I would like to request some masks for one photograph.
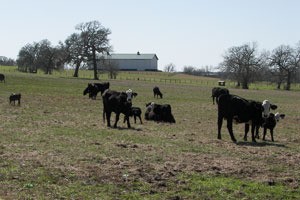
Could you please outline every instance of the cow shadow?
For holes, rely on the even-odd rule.
[[[130,127],[132,128],[124,127],[118,127],[114,128],[116,127],[111,127],[112,129],[121,130],[129,130],[138,131],[142,131],[144,130],[140,128]]]
[[[264,141],[262,142],[254,142],[244,141],[240,141],[236,143],[237,145],[242,146],[246,146],[259,147],[272,146],[284,148],[287,148],[287,146],[283,144],[271,142]]]

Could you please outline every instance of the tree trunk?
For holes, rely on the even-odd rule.
[[[288,70],[287,79],[287,84],[285,88],[285,90],[290,90],[291,82],[291,77],[292,73],[289,71]]]
[[[242,89],[249,89],[248,84],[246,81],[243,81],[242,85]]]
[[[97,66],[96,55],[96,51],[93,47],[93,53],[92,51],[93,57],[93,59],[92,57],[93,61],[94,75],[94,80],[99,80],[97,73]]]
[[[73,77],[78,77],[79,70],[80,64],[80,62],[77,62],[76,65]]]

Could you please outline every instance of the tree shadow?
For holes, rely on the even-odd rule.
[[[287,148],[287,146],[286,145],[277,143],[264,141],[262,142],[252,142],[244,141],[240,141],[236,143],[237,145],[242,146],[247,146],[258,147],[271,146],[280,147]]]

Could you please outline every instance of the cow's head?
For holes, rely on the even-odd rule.
[[[91,90],[93,87],[94,86],[90,83],[89,82],[87,88],[83,91],[83,95],[85,95],[91,92]]]
[[[130,89],[129,88],[126,92],[127,98],[127,102],[131,103],[132,99],[132,98],[137,96],[137,93],[134,92]]]
[[[286,114],[280,114],[277,112],[274,117],[275,117],[276,122],[279,122],[280,119],[284,119],[285,115]]]
[[[263,108],[263,117],[265,118],[269,117],[270,113],[271,108],[273,110],[277,109],[277,106],[272,104],[267,100],[264,100],[262,104]]]

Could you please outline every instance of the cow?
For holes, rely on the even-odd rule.
[[[142,108],[136,107],[131,107],[129,114],[129,117],[132,117],[133,115],[135,124],[136,122],[136,118],[138,117],[140,121],[141,124],[143,124],[141,117],[142,112],[141,109]],[[126,120],[126,119],[124,116],[124,124]]]
[[[154,98],[157,97],[157,99],[159,95],[161,99],[162,97],[163,99],[163,95],[160,90],[159,87],[156,86],[153,88]]]
[[[263,124],[262,123],[263,131],[263,140],[265,140],[266,132],[267,134],[267,129],[271,130],[270,131],[272,143],[273,141],[274,143],[273,132],[276,125],[280,120],[280,119],[284,119],[285,118],[285,114],[280,114],[277,112],[276,114],[270,113],[269,117],[265,118]]]
[[[218,102],[218,97],[222,94],[229,94],[229,90],[226,88],[225,88],[216,87],[212,88],[212,96],[211,96],[213,100],[213,104],[215,104],[215,97],[216,99],[217,104]]]
[[[138,95],[135,93],[130,89],[129,89],[125,92],[119,92],[108,89],[102,94],[103,104],[103,122],[105,122],[105,117],[106,115],[107,125],[109,127],[111,126],[110,121],[111,114],[113,111],[116,115],[116,119],[114,124],[114,128],[118,127],[117,126],[117,122],[119,121],[119,117],[122,112],[125,116],[125,121],[126,119],[127,123],[128,128],[131,128],[129,118],[130,112],[132,105],[132,98]]]
[[[259,128],[262,126],[266,119],[268,119],[271,113],[270,112],[271,110],[275,110],[277,109],[277,105],[272,104],[267,100],[262,101],[264,102],[260,102],[252,100],[248,100],[249,102],[253,102],[262,105],[264,109],[263,114],[263,116],[260,122],[254,127],[255,131],[255,138],[259,139]],[[249,132],[249,128],[251,124],[249,123],[245,123],[245,128],[244,141],[247,141],[247,133]]]
[[[101,83],[88,83],[88,84],[87,88],[83,91],[83,95],[89,94],[89,98],[94,99],[96,99],[97,94],[100,92],[101,92],[101,96],[105,90],[108,89],[109,89],[110,83],[108,82],[103,82]]]
[[[19,93],[12,93],[9,97],[9,102],[11,105],[13,101],[13,105],[15,105],[15,101],[18,101],[18,105],[20,106],[21,100],[21,94]]]
[[[169,104],[165,104],[161,105],[160,104],[156,104],[153,102],[146,104],[146,106],[145,119],[148,120],[153,120],[159,122],[163,122],[176,123],[176,122],[173,115],[172,114],[171,107]]]
[[[4,74],[0,74],[0,81],[5,83],[5,75]]]
[[[267,104],[270,106],[265,106],[258,102],[250,100],[247,100],[241,97],[235,95],[227,94],[222,94],[218,100],[218,139],[221,139],[221,131],[223,119],[227,119],[227,128],[230,135],[232,142],[236,142],[233,132],[232,126],[233,120],[237,123],[247,123],[251,124],[252,141],[256,143],[254,132],[255,128],[260,125],[262,120],[262,112],[265,115],[269,115],[270,109],[271,104]]]

